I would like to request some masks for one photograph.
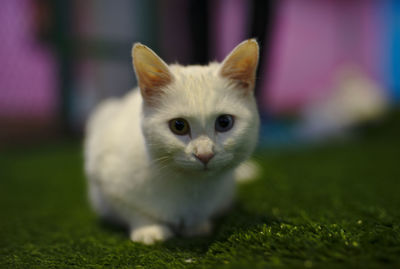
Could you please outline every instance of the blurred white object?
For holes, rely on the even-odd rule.
[[[359,67],[352,65],[347,65],[339,71],[333,88],[330,95],[320,99],[306,107],[301,113],[300,136],[306,139],[317,140],[336,137],[345,136],[351,128],[365,122],[377,120],[383,116],[388,106],[388,99],[384,90],[374,81],[367,76]]]
[[[236,182],[241,182],[239,183],[245,182],[249,182],[257,178],[260,174],[260,168],[258,164],[253,160],[249,160],[245,162],[239,165],[239,166],[235,171],[234,175],[235,175]]]

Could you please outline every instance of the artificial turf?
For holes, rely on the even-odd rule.
[[[274,266],[315,267],[395,267],[400,265],[400,113],[394,113],[381,127],[363,132],[363,138],[318,147],[279,151],[258,151],[257,158],[263,167],[263,173],[256,180],[239,186],[235,207],[229,214],[217,221],[217,227],[212,236],[188,239],[178,238],[151,246],[130,242],[124,230],[100,222],[88,206],[85,193],[85,182],[82,170],[82,154],[80,144],[75,142],[52,143],[27,149],[11,148],[0,153],[0,268],[101,268],[105,267],[122,268],[181,268],[185,267],[204,268],[254,268]]]

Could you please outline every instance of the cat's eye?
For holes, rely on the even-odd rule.
[[[178,119],[173,119],[169,121],[169,127],[172,132],[177,135],[182,135],[180,136],[186,135],[189,133],[190,129],[189,123],[184,119],[180,118],[176,118]]]
[[[219,132],[225,132],[229,130],[233,127],[234,123],[234,117],[231,115],[221,115],[216,119],[215,126],[215,130]]]

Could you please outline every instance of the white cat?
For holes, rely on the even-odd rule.
[[[108,100],[99,105],[88,122],[85,146],[85,168],[87,175],[90,201],[96,212],[102,217],[123,223],[129,227],[130,238],[134,241],[150,244],[170,238],[175,234],[188,236],[207,234],[211,229],[210,218],[228,208],[232,201],[235,184],[234,176],[235,168],[249,157],[255,148],[258,136],[259,118],[253,91],[259,54],[257,42],[253,39],[242,42],[230,53],[222,63],[211,63],[207,66],[192,66],[168,65],[149,48],[137,42],[132,49],[133,63],[139,86],[121,99]]]

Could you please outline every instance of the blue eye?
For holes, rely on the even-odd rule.
[[[173,119],[169,121],[169,126],[171,131],[175,134],[183,136],[188,134],[190,130],[190,127],[188,123],[185,119],[179,118],[175,119]]]
[[[233,127],[234,123],[234,119],[232,115],[221,115],[216,119],[215,126],[215,130],[219,132],[225,132],[229,130]]]

